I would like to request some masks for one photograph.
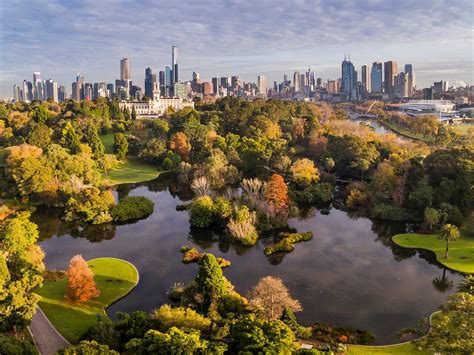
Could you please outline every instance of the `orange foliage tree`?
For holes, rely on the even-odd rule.
[[[80,303],[86,302],[94,297],[98,297],[100,294],[93,279],[94,275],[81,255],[75,255],[70,261],[67,272],[67,279],[66,295],[67,299],[73,302]]]
[[[191,150],[191,146],[185,133],[181,132],[178,132],[172,136],[170,143],[170,149],[174,151],[180,155],[181,159],[185,161],[189,160],[189,155]]]
[[[288,197],[288,188],[282,176],[277,174],[273,174],[266,184],[265,193],[265,198],[269,205],[273,210],[277,212],[285,210],[287,206],[289,198]]]

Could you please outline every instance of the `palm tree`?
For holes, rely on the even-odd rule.
[[[440,292],[443,293],[449,290],[453,287],[453,281],[448,279],[446,275],[446,269],[443,269],[443,271],[442,276],[433,278],[432,283],[434,288]]]
[[[449,243],[450,241],[454,241],[458,239],[460,235],[459,229],[454,225],[448,224],[444,224],[441,230],[441,235],[443,240],[444,239],[446,242],[445,258],[447,259],[448,257],[449,247]]]
[[[458,285],[458,292],[464,292],[474,295],[474,275],[466,275],[464,280]]]

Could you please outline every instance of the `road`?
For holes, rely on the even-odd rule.
[[[55,354],[58,350],[70,345],[70,344],[67,340],[63,338],[53,325],[50,322],[39,306],[38,305],[37,311],[33,317],[29,328],[33,336],[35,342],[41,355],[51,355]]]

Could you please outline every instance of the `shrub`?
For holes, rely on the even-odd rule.
[[[198,262],[200,258],[205,254],[200,252],[197,249],[193,248],[188,248],[187,250],[183,251],[182,250],[183,254],[182,262],[185,263]]]
[[[329,183],[314,183],[309,185],[303,189],[298,188],[292,189],[292,195],[293,199],[300,203],[315,204],[322,204],[330,201],[333,197],[332,192],[332,185]]]
[[[110,349],[107,345],[100,344],[95,341],[81,341],[79,344],[70,346],[66,348],[59,350],[57,354],[62,355],[114,355],[119,353],[115,351]]]
[[[227,227],[229,234],[235,239],[242,243],[243,245],[250,246],[255,244],[258,238],[258,235],[255,227],[256,219],[256,213],[249,211],[248,207],[242,205],[235,213],[234,217],[229,220]]]
[[[264,252],[267,256],[277,252],[288,252],[293,251],[295,247],[294,244],[299,242],[311,240],[313,236],[311,231],[303,233],[280,233],[279,235],[282,239],[274,245],[265,247]]]
[[[32,355],[37,353],[34,346],[28,342],[20,340],[14,337],[7,336],[0,333],[0,354],[5,355],[15,355],[19,354],[26,355]]]
[[[232,206],[230,202],[231,201],[229,201],[223,197],[219,196],[214,201],[214,214],[218,217],[222,219],[226,219],[230,217],[232,213]]]
[[[214,203],[211,197],[207,196],[205,196],[194,199],[189,210],[190,218],[190,222],[192,226],[202,228],[208,227],[213,222],[214,208]]]
[[[124,198],[116,205],[110,210],[113,220],[119,222],[123,222],[133,220],[137,220],[142,219],[148,216],[153,212],[154,208],[154,203],[149,199],[145,197],[139,196],[141,197],[130,196]]]
[[[404,221],[407,217],[405,210],[399,207],[387,204],[376,204],[373,209],[371,214],[372,218],[385,220]]]
[[[201,331],[205,331],[209,329],[211,324],[211,320],[201,315],[195,311],[189,308],[179,307],[172,307],[169,305],[165,304],[160,307],[161,308],[153,310],[150,316],[151,320],[156,323],[160,331],[166,331],[173,327],[195,329]]]

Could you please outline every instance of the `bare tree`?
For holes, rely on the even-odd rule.
[[[250,301],[250,306],[255,309],[261,312],[264,318],[268,320],[272,320],[279,319],[286,307],[294,312],[302,311],[302,307],[299,301],[290,296],[289,291],[280,278],[268,276],[261,279],[253,289],[249,292],[248,297]]]

